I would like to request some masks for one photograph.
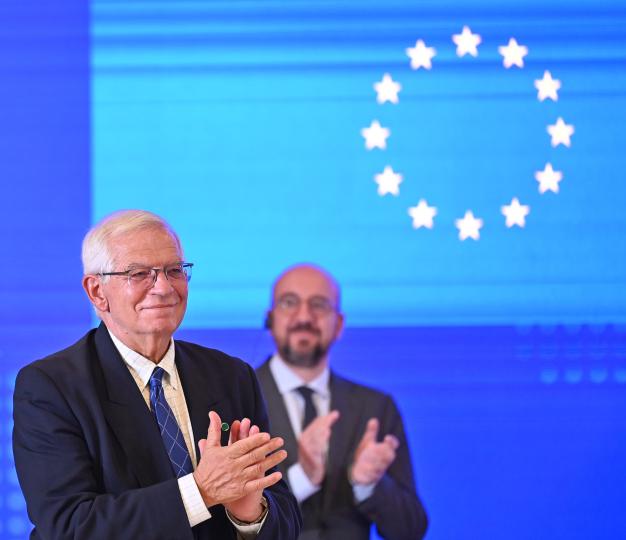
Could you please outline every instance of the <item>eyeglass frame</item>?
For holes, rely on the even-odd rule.
[[[185,262],[181,262],[177,263],[173,263],[169,265],[161,267],[149,267],[137,266],[121,272],[102,272],[95,274],[101,277],[110,276],[126,276],[129,286],[139,286],[142,282],[131,282],[131,273],[138,270],[148,270],[152,276],[152,283],[144,288],[148,289],[154,287],[157,281],[159,272],[163,272],[168,282],[173,283],[178,283],[182,281],[175,278],[171,282],[168,273],[168,269],[181,269],[185,276],[184,282],[187,283],[191,280],[191,270],[195,263]]]
[[[313,314],[316,317],[323,317],[328,315],[333,312],[337,313],[338,307],[333,301],[326,297],[321,295],[315,295],[310,297],[305,300],[298,295],[294,293],[287,292],[273,302],[272,310],[277,310],[289,316],[291,316],[299,311],[303,303],[306,303],[309,313]],[[325,306],[321,311],[315,307],[311,302],[322,300]],[[292,307],[285,306],[283,302],[288,299],[298,300]]]

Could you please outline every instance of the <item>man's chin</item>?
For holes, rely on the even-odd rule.
[[[311,368],[316,367],[321,361],[325,353],[321,347],[317,346],[312,349],[298,351],[288,347],[281,351],[281,357],[289,364],[296,367]]]
[[[147,317],[143,318],[141,326],[148,333],[163,334],[168,333],[171,335],[174,333],[181,323],[181,318],[178,314],[168,313],[162,313],[158,311],[154,311],[147,313]]]

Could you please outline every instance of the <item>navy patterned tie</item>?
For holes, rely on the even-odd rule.
[[[165,448],[169,456],[173,470],[177,478],[179,478],[193,471],[191,460],[183,435],[172,411],[165,397],[162,384],[162,379],[165,372],[162,368],[156,366],[150,378],[150,403],[158,424]]]

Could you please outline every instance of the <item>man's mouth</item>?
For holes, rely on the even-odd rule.
[[[320,334],[319,330],[309,325],[297,325],[290,329],[289,330],[289,334],[307,333],[308,334],[317,336]]]

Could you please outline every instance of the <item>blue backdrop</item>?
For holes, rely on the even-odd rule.
[[[75,341],[94,322],[80,286],[79,242],[89,226],[108,211],[136,206],[164,214],[181,234],[189,260],[195,262],[189,310],[180,336],[237,354],[255,365],[271,351],[269,337],[260,329],[272,279],[288,264],[308,259],[328,267],[342,283],[348,330],[333,352],[332,363],[342,373],[394,394],[404,415],[420,490],[433,522],[427,538],[526,538],[610,539],[626,537],[625,472],[626,304],[626,179],[621,135],[626,118],[626,9],[619,2],[419,2],[190,2],[97,0],[88,7],[73,1],[49,7],[10,2],[0,7],[5,29],[0,32],[0,148],[4,201],[1,217],[4,244],[0,344],[3,431],[0,435],[0,538],[25,538],[28,524],[12,465],[10,445],[12,385],[18,366]],[[457,56],[452,37],[466,25],[482,37],[477,56]],[[523,67],[505,68],[499,49],[513,38],[529,49]],[[455,222],[469,210],[484,221],[478,239],[460,240]],[[407,51],[420,40],[436,51],[431,68],[412,69]],[[408,211],[422,199],[437,210],[432,228],[414,228]],[[515,198],[530,208],[524,226],[507,227],[501,209]],[[387,73],[401,85],[397,102],[378,103],[374,85]],[[390,131],[385,147],[368,150],[362,132],[376,120]],[[535,84],[548,71],[562,83],[557,100],[539,100]],[[549,163],[563,175],[557,191],[540,192],[536,175]],[[561,118],[575,129],[569,144],[553,144],[547,128]],[[377,185],[376,178],[388,166],[403,177],[396,190]]]

